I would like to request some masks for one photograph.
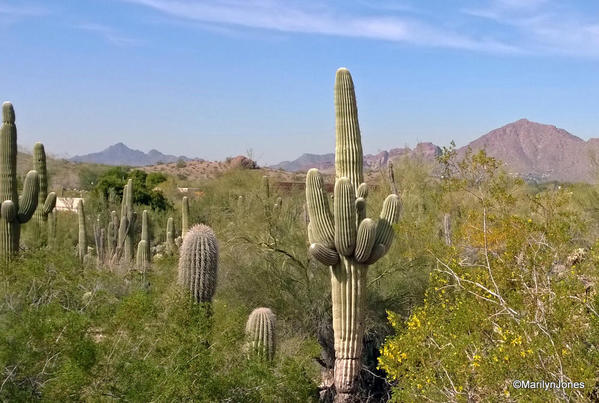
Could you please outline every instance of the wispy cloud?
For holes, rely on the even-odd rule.
[[[278,31],[366,38],[429,46],[454,48],[493,52],[519,52],[518,47],[498,41],[464,34],[413,18],[381,15],[377,16],[367,16],[351,15],[329,6],[302,3],[294,5],[288,2],[273,0],[218,0],[214,1],[198,0],[123,0],[149,7],[174,17],[208,23],[234,25],[244,27],[274,30]]]
[[[549,0],[492,0],[476,8],[469,8],[461,10],[465,14],[490,20],[508,29],[513,30],[521,46],[531,53],[546,54],[564,54],[574,56],[599,57],[599,15],[584,15],[568,7],[568,3]]]
[[[78,24],[75,28],[82,30],[94,33],[100,36],[109,42],[115,45],[120,46],[140,46],[143,42],[137,39],[131,38],[124,35],[119,32],[115,29],[111,27],[105,25],[94,23]]]

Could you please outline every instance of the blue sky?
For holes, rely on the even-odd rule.
[[[333,82],[336,68],[349,67],[355,81],[364,147],[366,153],[428,141],[445,146],[453,139],[460,146],[495,128],[523,117],[563,128],[584,139],[599,137],[599,1],[517,0],[381,0],[312,1],[254,0],[130,0],[20,1],[0,0],[0,100],[11,100],[16,108],[20,144],[29,147],[36,141],[44,142],[48,151],[58,156],[95,152],[119,141],[145,151],[155,148],[163,152],[214,159],[246,153],[250,149],[261,164],[295,158],[304,152],[325,153],[334,150]]]

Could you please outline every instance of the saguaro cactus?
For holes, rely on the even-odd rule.
[[[115,253],[117,248],[118,235],[119,227],[119,220],[116,211],[112,211],[111,214],[110,221],[107,228],[107,239],[108,259],[111,259]]]
[[[367,186],[363,181],[363,156],[353,82],[349,70],[342,68],[336,72],[335,91],[336,131],[336,149],[335,158],[336,180],[334,190],[333,215],[330,211],[322,177],[317,169],[308,170],[306,181],[306,197],[309,216],[308,234],[310,243],[309,252],[316,259],[330,267],[331,275],[335,355],[334,381],[337,394],[335,398],[337,402],[352,401],[357,385],[357,377],[361,368],[362,342],[364,331],[364,313],[366,297],[366,278],[368,266],[380,259],[390,248],[394,235],[392,225],[398,221],[400,205],[399,197],[393,193],[385,199],[378,222],[365,218]]]
[[[186,237],[185,236],[189,229],[189,201],[187,196],[184,196],[182,200],[182,237]]]
[[[17,192],[16,164],[17,160],[17,130],[15,124],[15,113],[11,103],[5,102],[2,106],[2,125],[0,129],[0,201],[1,205],[0,212],[0,257],[4,260],[8,260],[15,255],[19,248],[20,232],[20,225],[29,221],[37,208],[39,188],[39,179],[36,170],[29,171],[24,182],[22,195],[20,198]]]
[[[87,253],[87,247],[86,226],[85,213],[83,199],[81,199],[77,205],[78,223],[78,256],[80,261],[83,262],[85,257]]]
[[[149,267],[151,260],[151,254],[149,234],[148,215],[147,210],[143,210],[142,217],[142,233],[140,242],[138,244],[136,259],[136,265],[137,269],[141,271],[145,271]]]
[[[56,203],[56,193],[52,192],[48,193],[48,177],[46,163],[46,156],[43,144],[38,142],[34,145],[33,152],[33,164],[34,168],[38,174],[39,182],[38,205],[33,217],[36,223],[39,232],[38,237],[42,245],[47,243],[47,239],[50,230],[47,225],[48,221],[48,215],[54,210]]]
[[[218,244],[213,230],[208,226],[200,224],[192,227],[185,236],[180,251],[180,255],[178,267],[178,283],[188,289],[196,302],[201,303],[211,302],[216,289],[218,262]]]
[[[166,234],[166,243],[168,252],[172,254],[176,253],[178,249],[176,244],[175,243],[175,238],[174,219],[170,216],[167,221]]]
[[[273,359],[275,351],[275,324],[276,318],[273,312],[268,308],[261,307],[253,310],[248,319],[245,330],[248,341],[248,347],[250,354],[256,354],[267,359],[269,361]]]
[[[122,248],[122,252],[121,263],[128,264],[132,261],[134,254],[133,229],[137,216],[133,209],[133,187],[132,180],[129,179],[123,190],[123,195],[121,207],[121,218],[119,226],[118,239],[118,248]]]
[[[267,176],[263,176],[262,179],[262,185],[263,193],[266,199],[269,199],[270,197],[270,192],[269,177]]]
[[[443,232],[445,244],[450,247],[452,243],[451,238],[452,234],[451,233],[451,216],[449,213],[445,213],[443,217]]]

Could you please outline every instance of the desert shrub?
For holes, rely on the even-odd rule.
[[[586,234],[586,225],[567,188],[556,187],[529,193],[525,184],[500,172],[497,161],[482,153],[468,154],[459,163],[449,149],[445,151],[445,187],[452,200],[460,200],[455,194],[463,195],[458,207],[462,217],[456,230],[457,243],[444,251],[433,252],[437,265],[431,274],[423,305],[413,310],[407,321],[389,311],[389,321],[395,331],[395,336],[388,338],[382,349],[379,364],[393,385],[394,401],[404,401],[413,399],[438,401],[535,400],[542,401],[591,399],[596,380],[595,370],[599,365],[596,329],[596,302],[591,297],[596,279],[596,245]],[[560,388],[541,390],[513,388],[513,380],[585,382],[585,389]]]

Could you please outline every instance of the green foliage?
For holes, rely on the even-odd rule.
[[[108,200],[111,189],[115,191],[118,196],[122,197],[123,193],[123,189],[126,184],[128,179],[132,179],[133,183],[133,200],[135,204],[151,207],[153,209],[163,211],[172,208],[172,205],[160,190],[153,190],[157,185],[167,180],[166,176],[160,173],[152,173],[148,174],[141,170],[132,170],[126,167],[117,166],[109,169],[98,177],[94,190],[95,194],[103,200]]]
[[[566,186],[528,187],[521,181],[507,176],[499,170],[499,162],[481,152],[474,154],[468,151],[460,161],[451,149],[446,149],[440,160],[444,164],[443,203],[450,205],[458,218],[454,239],[459,241],[452,246],[431,251],[436,264],[430,276],[423,305],[413,310],[406,322],[394,312],[389,312],[389,321],[397,334],[387,340],[381,351],[380,366],[394,385],[393,401],[419,400],[446,401],[520,401],[591,400],[596,381],[596,369],[599,365],[596,324],[597,300],[589,296],[597,277],[596,232],[590,232],[581,207]],[[513,380],[585,382],[585,389],[517,389],[511,386]]]

